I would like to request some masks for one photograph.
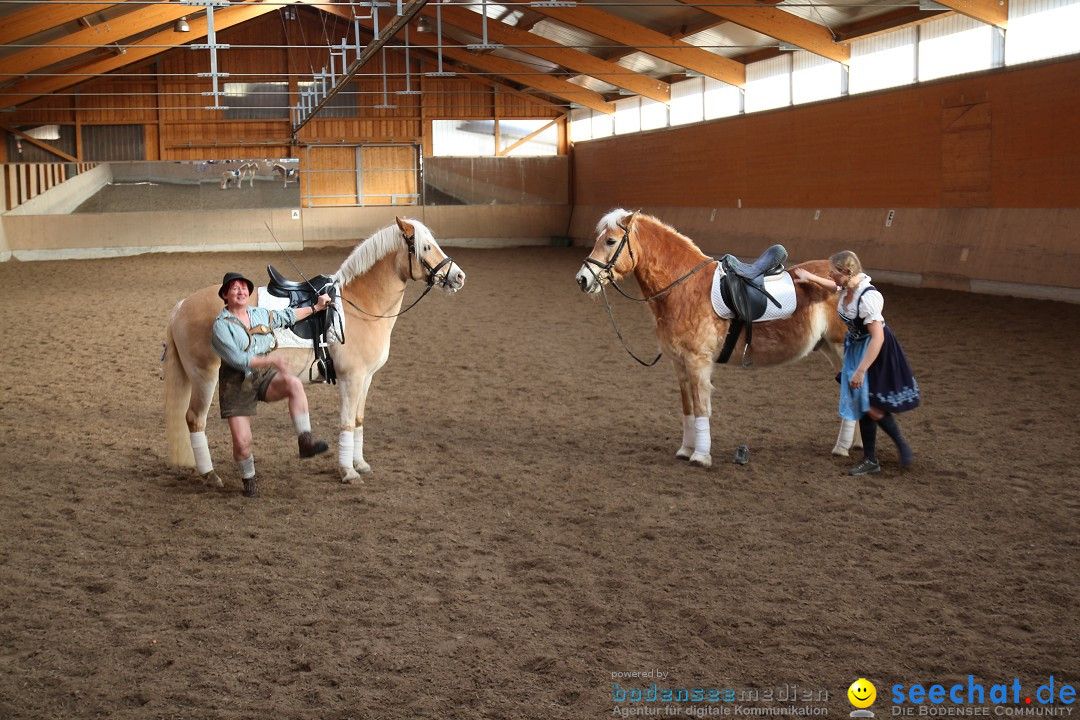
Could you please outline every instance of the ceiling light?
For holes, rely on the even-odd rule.
[[[418,21],[416,27],[416,31],[423,33],[431,33],[434,29],[432,26],[431,21],[425,16],[421,16]]]
[[[190,32],[190,27],[185,17],[181,17],[176,23],[174,27],[174,32],[183,33]]]

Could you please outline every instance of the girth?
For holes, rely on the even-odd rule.
[[[722,256],[719,260],[724,271],[720,284],[721,298],[735,316],[730,322],[725,341],[717,362],[726,363],[732,354],[739,335],[745,326],[747,350],[751,346],[753,322],[764,315],[770,300],[778,309],[782,305],[764,289],[765,278],[785,272],[783,263],[787,260],[787,250],[781,245],[773,245],[752,263],[743,263],[730,254]]]
[[[277,297],[288,299],[290,308],[311,307],[317,304],[320,295],[327,294],[336,300],[337,290],[332,276],[321,274],[304,281],[292,281],[285,278],[271,265],[267,265],[267,271],[270,279],[267,288],[268,293]],[[315,364],[323,382],[336,384],[336,375],[332,359],[327,350],[327,330],[332,324],[332,305],[294,324],[291,329],[299,337],[312,341],[315,357]],[[311,377],[309,368],[309,381],[318,382],[318,378]]]

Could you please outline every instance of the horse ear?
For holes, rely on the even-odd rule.
[[[632,227],[631,226],[636,219],[641,210],[639,209],[636,210],[632,211],[625,221],[626,228]]]
[[[396,216],[395,219],[397,224],[399,228],[404,234],[409,235],[414,234],[414,229],[412,225],[406,221],[401,218]]]

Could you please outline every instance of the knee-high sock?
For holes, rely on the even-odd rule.
[[[249,479],[255,476],[254,461],[253,455],[249,455],[248,457],[242,460],[236,461],[236,464],[240,472],[242,479]]]
[[[869,414],[865,414],[859,419],[860,433],[863,443],[864,458],[877,461],[876,454],[876,436],[878,423]]]
[[[912,460],[912,451],[901,431],[894,415],[887,414],[877,422],[883,430],[887,433],[897,446],[900,457],[900,465],[905,466],[910,465]]]
[[[298,435],[311,431],[310,418],[308,413],[303,413],[292,417],[296,431]]]
[[[841,421],[841,426],[836,443],[836,447],[846,450],[852,446],[854,440],[855,428],[855,421],[845,419]]]

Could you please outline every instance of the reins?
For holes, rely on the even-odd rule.
[[[611,259],[606,263],[602,263],[587,256],[585,266],[593,276],[600,288],[605,304],[606,309],[617,336],[628,354],[640,364],[646,367],[652,367],[662,358],[662,351],[651,362],[647,362],[638,357],[628,346],[617,325],[606,291],[604,283],[600,282],[600,276],[588,266],[595,265],[608,274],[609,283],[624,297],[635,302],[647,302],[660,298],[688,279],[708,264],[718,262],[715,258],[708,258],[655,294],[640,298],[629,295],[619,287],[614,279],[612,271],[624,246],[626,247],[632,260],[636,267],[636,261],[629,238],[629,226],[617,223],[618,227],[623,230],[623,236]]]
[[[367,312],[348,299],[341,295],[342,299],[358,312],[369,317],[380,319],[386,319],[397,318],[410,310],[432,290],[438,277],[438,270],[452,261],[449,256],[445,256],[443,260],[433,267],[415,249],[415,233],[410,236],[402,232],[402,237],[405,241],[407,246],[409,259],[409,275],[412,276],[413,256],[415,255],[421,266],[428,272],[427,287],[419,297],[403,310],[393,315],[382,315]],[[442,284],[446,282],[445,276]],[[406,292],[403,288],[402,295]]]

